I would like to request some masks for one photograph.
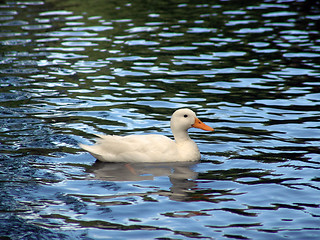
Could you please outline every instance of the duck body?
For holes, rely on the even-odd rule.
[[[201,156],[198,148],[196,144],[189,136],[187,130],[192,127],[195,127],[210,131],[214,130],[200,121],[196,116],[194,112],[189,109],[178,109],[172,116],[170,126],[174,136],[174,140],[162,135],[155,134],[141,135],[115,136],[116,135],[97,135],[96,144],[91,146],[82,144],[80,144],[80,147],[87,151],[97,159],[104,162],[172,162],[195,161],[200,160]]]
[[[188,161],[195,161],[200,160],[200,153],[197,146],[194,141],[177,144],[176,142],[165,136],[154,134],[149,134],[147,135],[130,135],[126,136],[104,135],[96,135],[100,138],[96,139],[96,144],[91,146],[85,145],[80,145],[83,149],[91,153],[96,158],[101,161],[114,162],[165,162]]]

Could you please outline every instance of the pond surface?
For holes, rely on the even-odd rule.
[[[319,1],[266,0],[262,1],[183,1],[179,0],[165,1],[101,1],[50,0],[46,1],[3,1],[0,6],[0,127],[0,239],[298,239],[318,239],[320,234],[320,35],[320,12]],[[174,110],[183,107],[192,108],[202,120],[217,130],[211,133],[193,129],[189,133],[196,142],[202,154],[202,160],[196,163],[152,164],[109,164],[99,162],[78,147],[78,142],[89,144],[97,133],[123,135],[128,134],[157,133],[172,137],[169,125],[170,116]]]

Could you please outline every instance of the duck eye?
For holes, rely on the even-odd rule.
[[[187,118],[189,116],[186,114],[185,113],[184,118]]]

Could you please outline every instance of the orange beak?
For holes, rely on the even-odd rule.
[[[193,127],[208,131],[213,131],[215,130],[211,127],[205,124],[200,120],[197,118],[195,118],[195,123],[191,126]]]

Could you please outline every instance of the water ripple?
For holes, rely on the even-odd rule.
[[[0,238],[84,239],[108,238],[119,239],[199,238],[204,239],[317,239],[319,234],[319,139],[320,133],[319,54],[318,5],[303,1],[260,1],[240,4],[236,1],[208,3],[172,1],[169,5],[163,1],[138,3],[122,0],[115,3],[96,0],[74,4],[67,2],[5,2],[0,7],[0,42],[3,52],[0,61],[0,151],[0,203]],[[202,162],[190,164],[181,163],[165,164],[121,164],[96,162],[90,155],[79,150],[78,142],[89,143],[95,134],[134,134],[157,133],[172,136],[169,124],[171,114],[176,108],[191,107],[204,122],[216,129],[212,134],[191,128],[190,135],[197,143],[202,154]]]

